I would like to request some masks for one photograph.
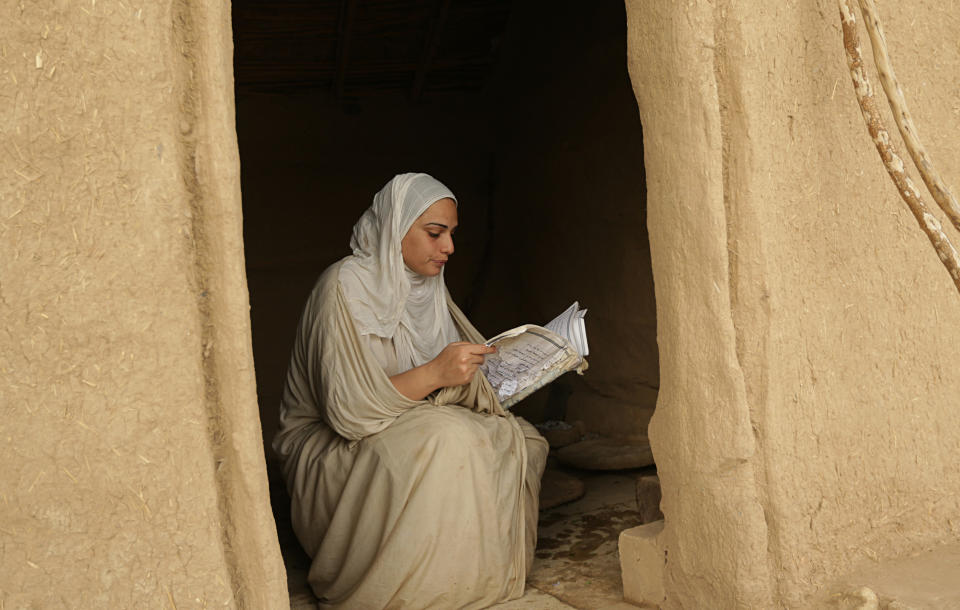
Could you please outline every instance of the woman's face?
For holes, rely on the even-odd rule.
[[[452,235],[458,223],[456,203],[448,197],[435,202],[415,221],[401,241],[401,249],[404,262],[410,270],[425,276],[436,276],[441,272],[450,255],[454,252]]]

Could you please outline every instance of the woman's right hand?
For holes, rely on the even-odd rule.
[[[471,382],[479,367],[484,361],[485,355],[497,352],[495,347],[465,342],[456,342],[448,345],[432,360],[420,366],[390,377],[390,381],[401,394],[412,400],[421,400],[435,390],[443,387],[458,386]]]
[[[471,382],[478,368],[484,361],[485,355],[497,352],[496,347],[480,344],[475,344],[461,341],[449,344],[430,362],[438,387],[445,387],[462,385]]]

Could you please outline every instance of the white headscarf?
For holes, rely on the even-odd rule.
[[[421,173],[407,173],[396,176],[375,195],[373,203],[354,226],[350,245],[354,253],[341,264],[339,277],[349,310],[361,335],[373,334],[393,341],[399,363],[405,370],[432,360],[448,343],[460,340],[447,306],[443,272],[435,276],[423,276],[408,269],[402,258],[401,241],[416,219],[435,202],[444,198],[456,199],[449,189],[431,176]]]

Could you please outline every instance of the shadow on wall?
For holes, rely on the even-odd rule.
[[[448,184],[461,201],[456,253],[445,274],[450,292],[486,336],[525,322],[543,323],[576,299],[588,309],[592,367],[585,378],[568,376],[515,409],[535,422],[549,416],[585,418],[588,430],[627,436],[644,432],[655,402],[658,383],[655,308],[646,219],[641,126],[626,67],[625,17],[622,3],[555,3],[548,15],[517,2],[502,42],[499,62],[485,89],[478,94],[428,98],[417,104],[386,98],[362,100],[346,109],[326,91],[282,95],[238,93],[238,134],[241,153],[245,240],[258,392],[267,447],[276,429],[280,396],[297,320],[314,280],[325,267],[347,254],[351,227],[384,183],[397,172],[425,170]]]

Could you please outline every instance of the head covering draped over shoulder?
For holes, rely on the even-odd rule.
[[[449,343],[460,339],[448,309],[443,273],[430,277],[420,275],[406,268],[401,251],[401,241],[416,219],[434,203],[443,198],[456,199],[449,189],[431,176],[421,173],[398,174],[376,194],[372,204],[355,224],[350,244],[353,254],[345,259],[339,270],[339,280],[350,312],[360,335],[373,335],[392,340],[401,366],[405,370],[432,360]]]

